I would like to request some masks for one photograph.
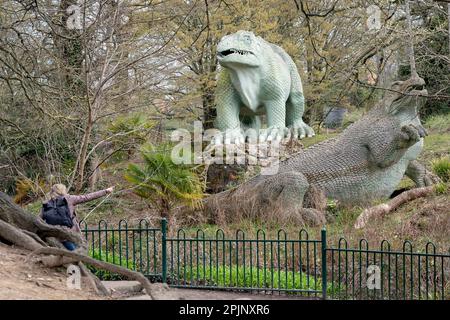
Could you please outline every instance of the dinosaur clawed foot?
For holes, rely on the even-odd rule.
[[[302,139],[305,137],[313,137],[315,134],[313,129],[301,120],[299,120],[294,122],[294,124],[290,125],[289,128],[291,132],[292,137],[290,138],[295,139]]]

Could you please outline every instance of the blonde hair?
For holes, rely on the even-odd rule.
[[[55,199],[59,197],[67,195],[67,189],[65,185],[63,184],[56,184],[54,185],[53,185],[49,194],[49,198],[51,199]]]

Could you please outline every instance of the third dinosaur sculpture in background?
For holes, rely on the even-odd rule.
[[[244,218],[258,216],[262,219],[268,215],[283,215],[312,224],[325,223],[324,214],[310,204],[316,190],[328,198],[335,199],[344,204],[363,205],[372,201],[389,197],[397,187],[405,174],[413,180],[417,186],[425,186],[433,183],[432,177],[416,159],[423,148],[423,137],[427,134],[420,121],[418,112],[427,95],[427,90],[423,88],[425,81],[417,76],[408,80],[395,82],[380,103],[358,121],[349,127],[337,137],[315,145],[280,163],[278,172],[271,176],[257,176],[231,190],[211,196],[206,202],[206,208],[213,216],[223,212],[222,219],[230,219],[237,214]]]
[[[295,64],[291,57],[280,47],[270,43],[248,31],[240,31],[223,37],[217,47],[217,57],[222,69],[220,73],[215,95],[215,101],[217,112],[215,127],[227,135],[225,139],[232,143],[242,143],[245,139],[244,129],[252,128],[254,133],[259,133],[260,142],[265,141],[278,140],[286,136],[290,130],[294,138],[301,138],[314,135],[313,129],[303,122],[304,100],[302,82]],[[261,129],[260,115],[267,115],[267,129]],[[219,135],[220,143],[223,143],[223,135]]]

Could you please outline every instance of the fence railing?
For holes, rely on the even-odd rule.
[[[267,239],[265,232],[260,229],[256,235],[256,239],[246,239],[244,231],[238,230],[233,237],[227,238],[220,228],[213,237],[207,237],[202,230],[197,230],[195,237],[187,237],[185,230],[179,230],[175,238],[167,238],[167,282],[174,287],[182,287],[220,289],[228,289],[252,291],[299,293],[317,297],[322,293],[320,274],[320,241],[308,239],[308,234],[303,229],[296,238],[290,239],[284,231],[279,231],[276,239]]]
[[[109,226],[104,220],[100,221],[96,227],[88,227],[83,221],[81,225],[81,229],[87,243],[89,255],[99,260],[108,262],[122,266],[142,273],[148,277],[160,277],[162,264],[160,252],[161,244],[161,227],[151,227],[148,221],[143,219],[137,225],[129,227],[127,221],[121,220],[116,227]],[[100,277],[114,279],[118,277],[117,275],[104,274],[100,273]]]
[[[404,242],[401,250],[391,250],[391,244],[386,240],[382,241],[379,248],[370,248],[368,243],[365,239],[361,239],[357,248],[349,248],[346,240],[341,237],[336,248],[326,248],[329,262],[327,268],[332,287],[332,298],[339,299],[386,299],[391,300],[450,299],[450,254],[437,254],[435,245],[430,242],[426,244],[424,252],[414,252],[412,243],[408,241]]]
[[[136,226],[130,227],[126,221],[121,220],[117,227],[109,227],[105,221],[100,221],[97,226],[88,228],[85,223],[81,227],[89,248],[89,254],[97,259],[117,264],[141,272],[152,280],[165,282],[174,287],[197,288],[219,290],[239,290],[243,291],[297,295],[314,298],[349,299],[450,299],[450,253],[444,254],[436,253],[436,247],[431,242],[426,245],[423,252],[413,252],[413,246],[409,241],[405,241],[402,250],[392,250],[389,241],[382,241],[379,248],[369,248],[368,240],[362,239],[356,248],[350,248],[346,240],[342,237],[336,246],[328,246],[326,230],[322,230],[320,239],[310,239],[308,232],[303,229],[293,236],[288,235],[284,230],[280,230],[275,237],[268,237],[265,231],[259,229],[254,237],[249,237],[240,229],[232,236],[227,236],[223,230],[219,229],[214,233],[208,233],[202,230],[190,231],[179,229],[172,237],[168,237],[166,220],[162,220],[161,226],[153,227],[145,220],[141,220]],[[109,279],[114,279],[118,276],[97,271],[98,276]]]

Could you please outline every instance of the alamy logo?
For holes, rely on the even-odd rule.
[[[66,10],[67,14],[69,15],[67,19],[66,25],[67,29],[72,30],[81,30],[82,28],[81,11],[81,7],[78,5],[70,5]]]
[[[372,290],[377,289],[381,289],[381,274],[380,267],[376,265],[370,265],[367,269],[367,280],[366,284],[368,289]]]
[[[72,265],[69,265],[67,269],[67,273],[68,277],[66,282],[67,286],[69,289],[73,289],[80,290],[81,288],[81,272],[79,267],[71,264]]]

